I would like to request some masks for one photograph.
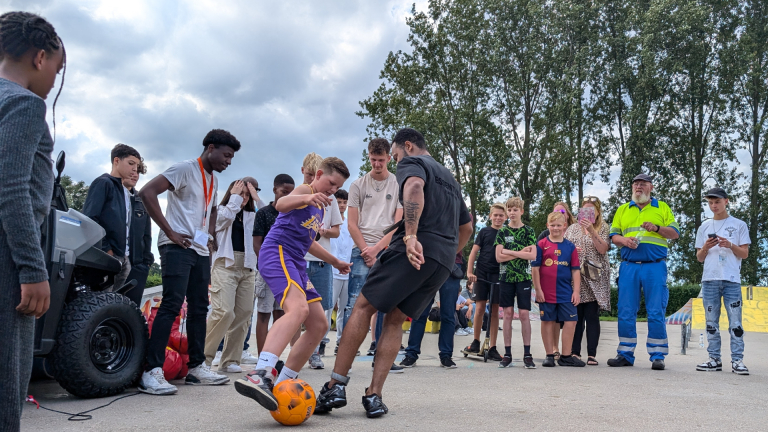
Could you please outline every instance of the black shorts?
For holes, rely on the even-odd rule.
[[[509,307],[514,307],[515,302],[514,301],[517,296],[517,304],[518,310],[531,310],[531,293],[532,281],[524,281],[515,283],[501,282],[500,305],[502,308]]]
[[[380,312],[387,313],[397,308],[412,319],[418,319],[427,306],[434,301],[434,297],[451,273],[449,269],[441,265],[433,259],[425,257],[425,263],[421,265],[421,269],[417,270],[413,267],[407,257],[406,253],[388,250],[379,257],[371,269],[361,292],[370,303]]]
[[[473,292],[476,296],[475,301],[487,301],[491,293],[491,284],[499,281],[499,273],[487,273],[480,270],[477,270],[475,274],[478,279],[473,285]],[[499,291],[500,293],[499,285],[496,285],[493,290],[493,297],[491,300],[491,304],[499,304]]]

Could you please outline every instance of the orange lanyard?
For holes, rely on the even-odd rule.
[[[202,225],[203,228],[205,228],[207,217],[208,207],[210,203],[212,198],[213,190],[214,177],[211,172],[211,183],[209,188],[207,184],[204,168],[200,156],[197,160],[200,168],[202,178],[204,197],[204,215]]]

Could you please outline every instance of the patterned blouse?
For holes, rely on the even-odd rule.
[[[584,257],[603,268],[598,280],[589,280],[582,272],[581,281],[580,299],[582,303],[597,301],[602,310],[610,310],[610,276],[611,270],[609,260],[607,254],[601,254],[597,251],[589,234],[585,234],[579,223],[570,226],[566,231],[564,237],[572,242],[578,247],[583,248],[579,258],[583,263]],[[610,225],[604,222],[598,234],[603,241],[610,245],[609,235]]]

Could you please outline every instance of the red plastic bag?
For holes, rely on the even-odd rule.
[[[168,346],[173,349],[184,355],[188,354],[188,342],[187,335],[177,331],[171,333],[169,340]]]
[[[165,355],[165,359],[164,363],[163,368],[164,375],[166,380],[172,380],[177,378],[179,374],[182,369],[182,358],[180,354],[176,351],[170,348],[166,348]]]
[[[188,373],[188,368],[189,356],[186,354],[181,354],[182,361],[182,365],[179,375],[178,373],[178,378],[185,378]]]

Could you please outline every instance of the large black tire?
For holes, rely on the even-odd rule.
[[[59,326],[56,346],[53,353],[54,377],[63,388],[74,395],[85,398],[108,397],[122,392],[136,381],[142,371],[148,340],[148,330],[146,322],[135,304],[125,296],[114,293],[83,293],[69,303],[63,311]]]

